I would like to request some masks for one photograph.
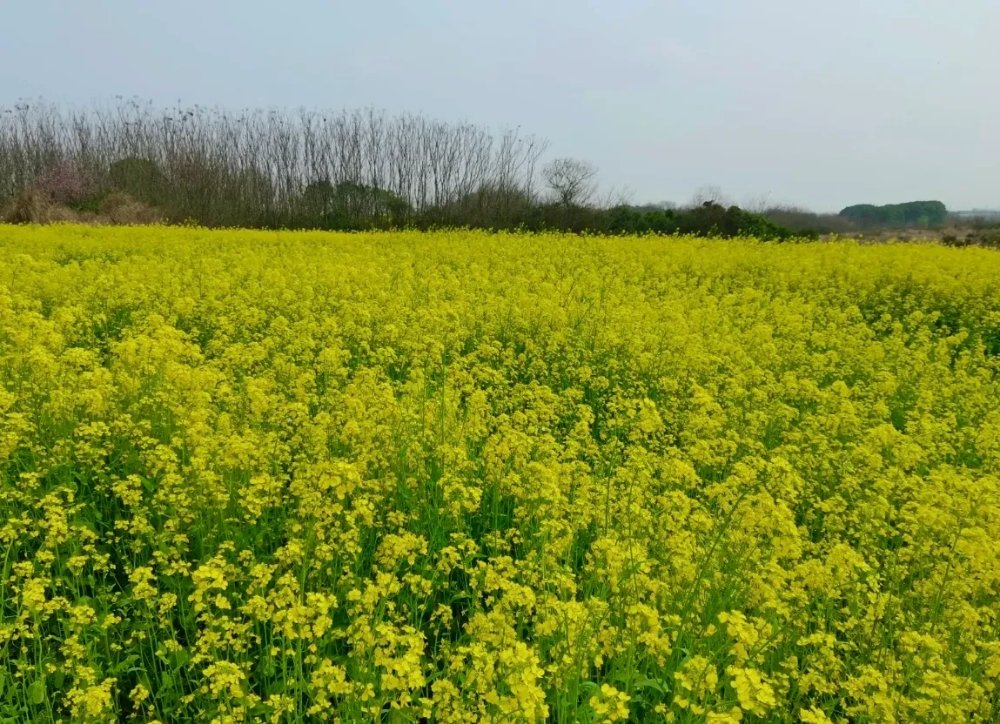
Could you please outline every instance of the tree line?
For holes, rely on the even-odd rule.
[[[334,113],[262,111],[236,113],[199,107],[164,110],[148,104],[125,102],[112,106],[69,111],[49,104],[19,104],[0,113],[0,198],[11,198],[29,189],[41,189],[59,203],[94,209],[108,193],[122,192],[157,207],[170,220],[192,219],[209,226],[297,226],[315,221],[310,217],[348,213],[360,224],[381,224],[402,214],[447,207],[483,188],[493,189],[497,196],[532,194],[537,164],[546,143],[514,129],[494,134],[470,124],[446,124],[414,115],[389,116],[374,109]]]
[[[931,200],[882,205],[861,204],[845,207],[838,214],[860,228],[885,227],[930,227],[942,225],[948,221],[949,215],[945,204],[939,201]]]
[[[22,103],[0,110],[0,208],[6,221],[38,221],[87,218],[129,222],[156,220],[219,227],[351,229],[468,227],[608,233],[684,233],[781,238],[802,234],[764,216],[711,200],[683,209],[595,201],[596,169],[587,162],[562,157],[543,162],[547,141],[514,128],[494,131],[468,123],[447,123],[412,114],[392,115],[373,109],[334,112],[251,110],[237,113],[197,106],[166,109],[132,100],[109,105],[72,110],[46,103]]]

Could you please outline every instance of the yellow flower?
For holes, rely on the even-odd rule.
[[[590,706],[600,721],[623,721],[629,718],[629,705],[630,697],[607,683],[601,685],[597,694],[590,699]]]
[[[769,711],[777,705],[777,700],[773,689],[758,670],[731,666],[727,668],[727,672],[731,678],[731,685],[736,692],[740,706],[743,709],[761,717],[766,716]]]

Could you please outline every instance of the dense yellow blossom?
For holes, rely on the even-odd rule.
[[[476,232],[347,234],[55,226],[0,229],[0,721],[414,721],[941,722],[1000,721],[1000,256],[983,250],[842,242],[781,245],[688,238],[491,234]]]

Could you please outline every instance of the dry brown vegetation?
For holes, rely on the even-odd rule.
[[[32,188],[22,191],[9,202],[0,208],[0,221],[8,223],[48,223],[67,222],[120,225],[161,223],[165,220],[163,214],[153,207],[139,201],[124,192],[114,192],[104,198],[96,211],[74,209],[67,205],[58,203],[42,190]]]

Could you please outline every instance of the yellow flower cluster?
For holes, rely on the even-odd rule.
[[[653,237],[601,238],[471,232],[344,234],[54,226],[0,228],[0,717],[15,721],[712,721],[998,721],[1000,712],[1000,257],[987,251],[915,245],[787,244]]]

